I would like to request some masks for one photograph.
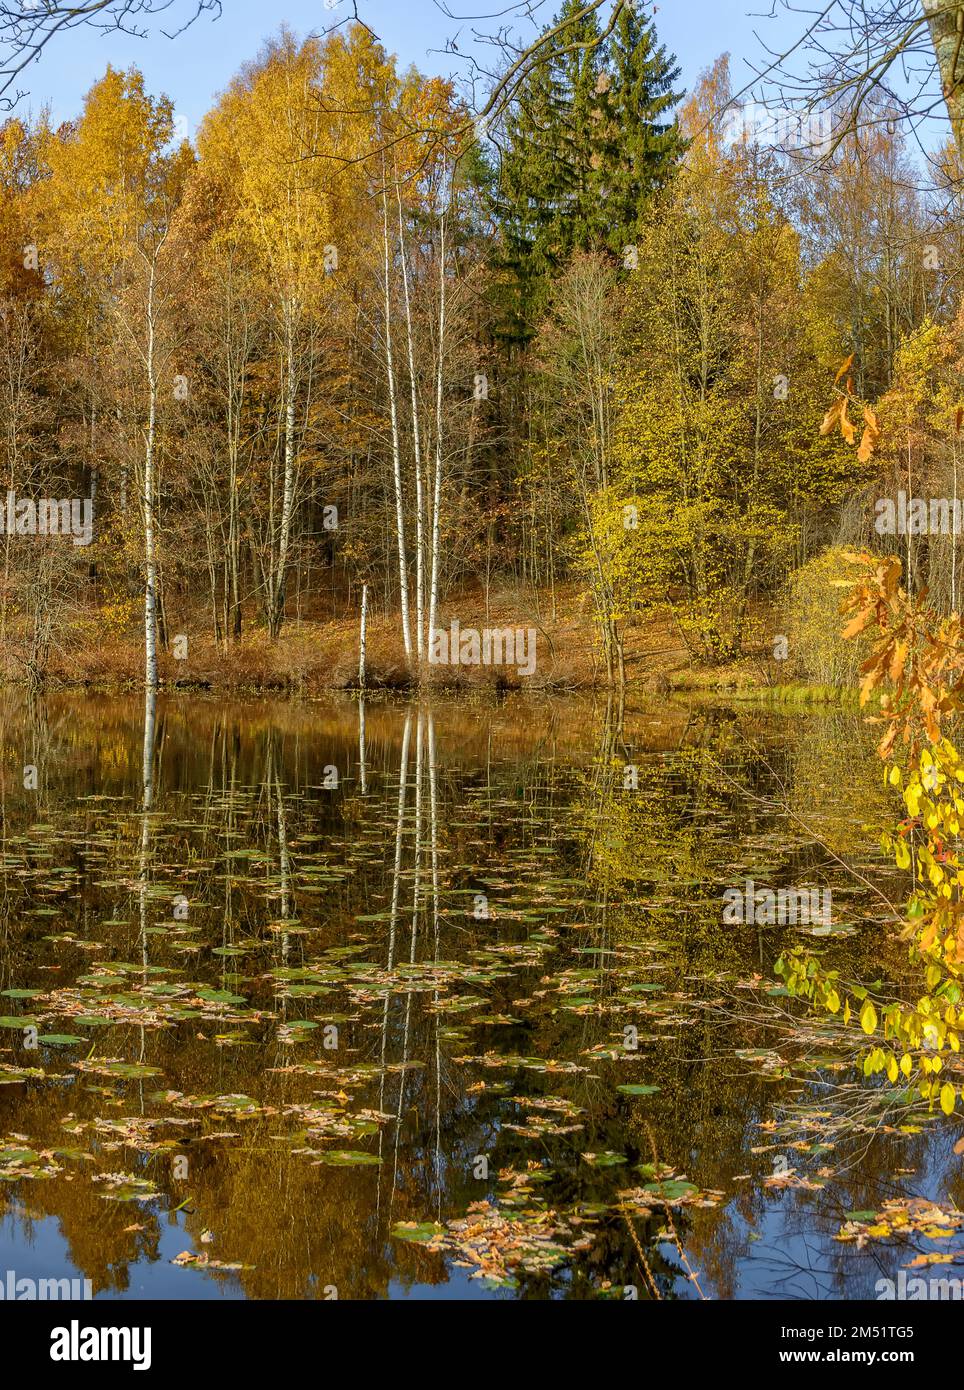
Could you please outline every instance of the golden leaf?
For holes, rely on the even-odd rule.
[[[821,436],[826,436],[832,431],[840,416],[846,401],[842,399],[834,403],[827,412],[820,426],[819,432]]]
[[[851,367],[854,361],[855,354],[851,354],[842,365],[839,369],[835,378],[835,384],[839,383],[842,378],[844,377]]]

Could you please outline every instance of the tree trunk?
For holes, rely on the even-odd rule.
[[[943,93],[958,151],[964,156],[964,43],[964,4],[949,4],[947,0],[922,0],[922,8],[927,21],[940,72]]]
[[[295,407],[296,377],[294,355],[294,319],[295,307],[290,298],[285,301],[285,406],[284,469],[279,541],[272,579],[271,605],[269,619],[269,631],[272,639],[277,639],[284,621],[285,593],[294,503],[295,481]]]
[[[391,298],[387,195],[383,180],[382,200],[383,204],[384,333],[384,341],[389,399],[392,445],[393,474],[395,497],[395,515],[399,570],[402,632],[407,664],[412,666],[412,646],[409,611],[409,599],[404,517],[404,501],[402,484],[400,439],[398,415],[396,385],[391,332]]]
[[[149,396],[148,428],[146,433],[142,507],[143,511],[146,577],[145,592],[145,681],[148,691],[158,687],[157,641],[157,571],[154,498],[156,485],[155,470],[156,459],[157,383],[155,363],[156,334],[155,303],[157,256],[156,250],[151,256],[147,308],[147,328],[148,332],[146,362]]]
[[[444,213],[441,220],[439,256],[440,294],[438,355],[436,385],[435,467],[432,507],[431,576],[428,627],[428,638],[430,643],[436,626],[439,591],[439,563],[442,468],[444,357],[446,321],[445,255],[446,251],[445,218]]]
[[[362,595],[359,650],[359,689],[364,692],[366,685],[366,647],[368,603],[368,583],[363,584]]]
[[[416,498],[416,624],[415,645],[417,662],[420,668],[425,658],[425,561],[424,506],[421,449],[421,437],[415,364],[410,287],[404,236],[403,214],[400,187],[396,171],[396,191],[398,203],[400,250],[402,264],[411,401]]]

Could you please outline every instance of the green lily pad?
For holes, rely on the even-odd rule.
[[[433,1222],[425,1222],[421,1223],[397,1223],[392,1229],[392,1234],[396,1239],[417,1243],[427,1243],[443,1232],[445,1228]]]
[[[657,1198],[672,1202],[700,1191],[696,1185],[682,1180],[666,1180],[661,1182],[652,1182],[644,1185],[644,1191]]]
[[[361,1151],[339,1150],[333,1150],[321,1155],[319,1161],[324,1164],[331,1166],[355,1166],[378,1165],[383,1161],[378,1156]]]

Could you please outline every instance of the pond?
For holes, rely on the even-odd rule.
[[[53,693],[40,702],[9,694],[0,705],[3,779],[0,935],[0,1278],[86,1278],[94,1298],[380,1299],[385,1298],[868,1298],[921,1252],[958,1250],[958,1122],[904,1103],[879,1076],[867,1080],[853,1064],[860,1043],[838,1018],[814,1016],[786,996],[773,964],[798,939],[856,977],[913,992],[915,980],[889,911],[907,889],[876,843],[895,811],[860,714],[837,708],[788,714],[707,702],[615,711],[585,700],[232,702],[169,694],[145,710],[144,698]],[[828,893],[829,918],[785,920],[796,889]],[[772,895],[780,911],[724,912],[727,890]],[[903,1211],[893,1235],[878,1215]]]

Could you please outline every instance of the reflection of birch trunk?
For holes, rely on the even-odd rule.
[[[438,961],[440,920],[439,905],[439,882],[437,820],[437,772],[435,731],[433,713],[428,711],[428,751],[430,806],[430,835],[434,938],[434,959]]]
[[[606,838],[611,833],[614,799],[620,795],[620,778],[625,776],[617,755],[617,726],[612,688],[607,693],[607,702],[600,730],[600,747],[594,762],[592,797],[594,804],[591,829],[586,845],[585,875],[598,879],[597,845],[601,839],[603,860],[608,866],[609,856],[606,846]],[[609,883],[609,867],[605,871],[597,903],[602,930],[595,946],[605,951],[608,946],[606,935]],[[606,961],[604,956],[592,956],[595,969]]]
[[[0,902],[2,909],[0,916],[0,929],[5,946],[9,940],[11,923],[11,894],[10,890],[11,876],[4,873],[0,879]],[[0,852],[6,862],[8,850],[6,831],[10,823],[7,810],[6,779],[0,777]]]
[[[279,770],[275,777],[275,793],[277,801],[277,832],[279,851],[279,866],[281,887],[280,910],[281,921],[286,923],[290,917],[291,873],[284,804],[282,794]],[[281,936],[283,961],[287,961],[290,947],[290,933],[284,929]]]
[[[139,918],[144,986],[148,983],[149,956],[148,951],[147,909],[149,878],[150,840],[150,822],[154,796],[154,760],[156,737],[157,691],[149,685],[145,693],[145,704],[142,773],[141,835],[139,852],[138,883]],[[143,1061],[145,1044],[145,1030],[141,1028],[141,1058]]]
[[[410,959],[410,964],[414,964],[416,955],[418,919],[420,904],[420,872],[422,816],[423,728],[423,716],[420,710],[417,719],[414,822],[414,872]],[[406,993],[405,1017],[403,1037],[402,1066],[399,1082],[398,1105],[396,1118],[393,1184],[392,1192],[394,1197],[397,1181],[402,1113],[408,1073],[407,1068],[411,1018],[412,992],[410,988]]]
[[[402,742],[396,827],[395,858],[393,872],[393,886],[386,971],[389,975],[393,968],[397,921],[399,912],[404,825],[407,790],[407,771],[411,729],[411,710],[407,712]],[[386,990],[383,1008],[380,1077],[379,1109],[384,1110],[387,1043],[390,991]],[[381,1155],[384,1132],[380,1126],[379,1133],[379,1154]],[[377,1196],[380,1204],[380,1182]]]
[[[437,815],[437,765],[434,721],[433,712],[428,710],[428,752],[430,807],[430,828],[432,903],[434,938],[434,962],[439,961],[440,927]],[[439,1217],[441,1217],[442,1195],[442,1169],[440,1124],[441,1104],[441,1049],[440,1044],[441,1016],[437,1008],[439,993],[437,986],[434,992],[436,1099],[435,1170]]]
[[[366,735],[365,712],[365,703],[363,695],[358,701],[358,727],[359,749],[360,781],[361,792],[363,796],[367,793]]]
[[[422,811],[422,784],[424,731],[423,714],[419,711],[417,719],[415,791],[415,840],[412,930],[410,962],[414,964],[416,949],[417,925],[420,904],[420,874]]]
[[[31,733],[31,750],[29,762],[36,769],[37,779],[36,794],[37,810],[46,810],[49,803],[49,779],[48,770],[50,762],[50,735],[48,709],[44,693],[32,685],[27,688],[27,705],[28,717]]]
[[[396,929],[399,909],[405,808],[407,791],[407,769],[411,730],[411,711],[406,716],[402,747],[397,818],[395,855],[387,969],[393,969]]]
[[[226,762],[227,724],[222,729],[221,747],[222,751],[222,770],[221,785],[227,795],[227,844],[233,845],[236,826],[235,806],[237,766],[237,742],[233,738],[232,743],[230,782],[228,778]],[[233,905],[234,877],[233,873],[234,859],[229,854],[225,863],[224,883],[225,887],[222,941],[222,945],[233,944]]]

